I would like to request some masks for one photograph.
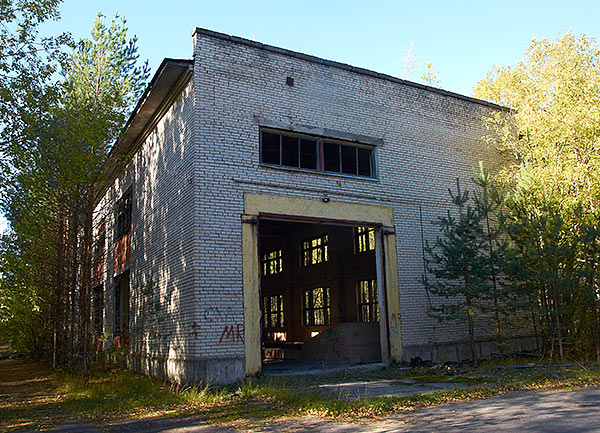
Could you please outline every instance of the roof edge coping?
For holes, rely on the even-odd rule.
[[[406,80],[386,74],[363,68],[298,52],[231,35],[197,27],[191,33],[192,37],[199,34],[241,44],[287,56],[293,57],[314,63],[320,64],[354,72],[360,74],[374,77],[428,91],[478,104],[505,111],[511,111],[510,108],[487,101],[430,86]]]

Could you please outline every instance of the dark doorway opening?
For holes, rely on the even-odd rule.
[[[376,227],[326,224],[265,219],[259,220],[259,258],[261,278],[260,289],[263,367],[282,364],[361,364],[381,361],[379,292],[378,287],[375,240],[377,232]]]

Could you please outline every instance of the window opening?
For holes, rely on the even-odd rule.
[[[125,193],[117,203],[116,212],[116,219],[115,223],[116,229],[116,237],[115,241],[120,239],[131,231],[132,209],[132,195],[131,188],[125,192]]]
[[[368,227],[360,226],[355,228],[355,243],[356,253],[360,253],[375,250],[375,229],[372,227]]]
[[[264,312],[264,324],[265,328],[280,328],[284,326],[284,318],[283,299],[283,295],[274,295],[270,296],[263,296]]]
[[[93,288],[93,329],[96,334],[101,334],[103,331],[103,320],[104,298],[104,289],[102,285],[98,285]]]
[[[128,333],[129,329],[130,307],[129,280],[128,275],[119,279],[115,287],[115,332],[120,333]]]
[[[377,322],[379,319],[379,309],[378,300],[377,283],[375,279],[358,281],[358,314],[360,322]]]
[[[277,131],[261,129],[261,163],[292,168],[296,168],[364,177],[375,177],[374,160],[374,147],[366,145],[326,140],[315,136],[291,134]]]
[[[341,146],[341,157],[342,173],[346,174],[350,174],[357,175],[358,173],[357,166],[358,168],[357,159],[356,147],[346,146]]]
[[[325,262],[329,260],[328,251],[328,235],[324,234],[323,236],[302,242],[302,266],[306,267],[312,265]]]
[[[324,142],[323,145],[323,170],[329,172],[340,173],[339,149],[340,145],[336,143]]]
[[[103,222],[99,227],[97,236],[94,242],[93,247],[93,281],[96,282],[102,281],[104,276],[105,247],[106,241],[106,224]]]
[[[282,135],[281,140],[282,138],[282,160],[281,165],[292,167],[299,167],[299,137],[288,136]]]
[[[317,141],[301,138],[300,141],[300,168],[306,169],[317,170]]]
[[[281,164],[280,155],[280,141],[281,137],[279,134],[271,133],[266,131],[262,131],[262,162],[270,164]]]
[[[304,326],[321,326],[330,324],[330,287],[322,288],[316,288],[304,291],[304,300],[303,304],[304,310]]]
[[[263,255],[262,261],[263,269],[263,275],[271,275],[279,273],[283,270],[282,250],[280,249],[268,253]]]

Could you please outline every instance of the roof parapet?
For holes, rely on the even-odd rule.
[[[400,78],[363,68],[298,52],[231,35],[197,27],[191,33],[192,37],[199,34],[244,45],[263,50],[268,51],[287,56],[293,57],[310,62],[328,66],[361,74],[424,90],[473,103],[504,111],[510,111],[509,108],[490,102],[438,88],[406,80]]]

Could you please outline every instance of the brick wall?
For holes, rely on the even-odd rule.
[[[226,320],[205,320],[200,309],[197,318],[203,332],[195,355],[243,356],[243,343],[235,341],[218,344],[224,325],[243,321],[240,215],[243,211],[243,196],[246,191],[320,199],[326,193],[333,202],[338,201],[391,206],[395,211],[403,344],[408,347],[462,339],[455,326],[442,326],[427,316],[427,297],[420,282],[423,270],[420,209],[425,239],[435,240],[436,231],[430,222],[448,208],[448,189],[453,187],[458,176],[466,185],[480,159],[493,168],[498,159],[494,151],[487,149],[481,138],[485,133],[482,118],[495,108],[482,102],[356,70],[330,62],[200,30],[195,33],[195,57],[194,80],[198,127],[198,158],[202,181],[196,185],[196,198],[199,203],[201,248],[196,251],[201,264],[200,284],[195,290],[202,306],[226,311]],[[302,125],[383,139],[377,150],[378,181],[265,167],[259,162],[259,127],[256,118],[290,127]],[[294,87],[286,85],[287,76],[294,78]]]
[[[181,373],[169,362],[187,359],[194,350],[193,326],[196,304],[194,292],[196,274],[192,254],[194,246],[194,221],[193,184],[194,180],[193,89],[191,80],[172,105],[147,136],[125,168],[109,187],[96,209],[95,220],[107,222],[107,249],[105,283],[105,312],[104,327],[105,333],[112,333],[114,328],[114,287],[117,276],[113,265],[114,225],[114,205],[130,186],[133,198],[130,266],[124,270],[130,270],[131,315],[130,330],[130,347],[134,366],[177,380]]]
[[[211,378],[221,382],[228,373],[237,378],[243,371],[244,347],[239,330],[243,328],[241,221],[244,193],[261,193],[320,199],[326,194],[331,201],[381,205],[394,208],[403,343],[406,348],[462,339],[456,326],[443,326],[427,316],[427,297],[420,282],[423,271],[421,226],[425,239],[434,240],[437,232],[430,222],[448,208],[448,189],[453,187],[458,176],[466,185],[480,159],[493,168],[499,157],[480,140],[485,132],[481,119],[495,108],[482,102],[330,62],[205,31],[195,31],[193,79],[145,139],[126,168],[108,190],[97,209],[97,222],[106,217],[107,233],[105,330],[109,331],[114,321],[112,252],[114,204],[126,189],[133,186],[133,213],[131,267],[131,290],[135,330],[144,327],[144,340],[131,336],[133,353],[147,356],[145,368],[176,380]],[[264,122],[290,129],[300,125],[381,139],[377,149],[377,179],[363,179],[266,167],[259,164],[259,123]],[[236,363],[230,373],[211,364],[222,361],[224,366]],[[294,86],[286,86],[286,77],[294,78]],[[140,314],[143,304],[152,314]],[[161,360],[153,365],[148,364],[148,359]]]

